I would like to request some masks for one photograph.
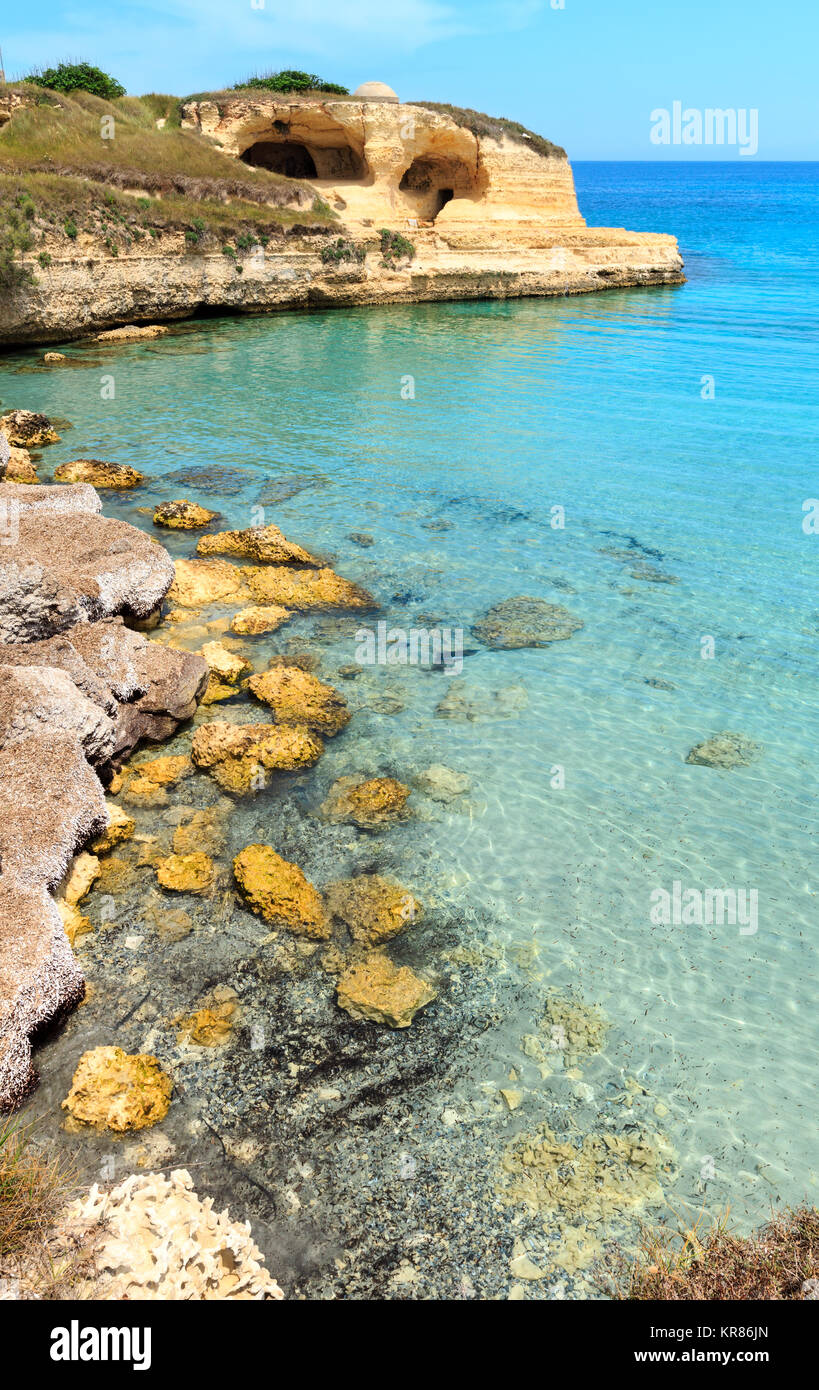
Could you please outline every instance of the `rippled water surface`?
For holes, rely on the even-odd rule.
[[[679,1197],[697,1206],[703,1194],[749,1220],[766,1216],[772,1202],[816,1198],[815,1072],[817,1020],[816,758],[819,745],[817,536],[803,532],[803,501],[816,495],[819,291],[814,266],[819,165],[742,165],[577,165],[579,202],[590,223],[676,232],[690,277],[686,286],[544,300],[447,304],[205,321],[159,342],[101,350],[69,346],[70,368],[39,370],[35,352],[4,360],[1,399],[71,419],[74,428],[42,456],[41,473],[78,454],[136,465],[152,482],[127,499],[106,499],[106,511],[151,527],[137,508],[185,495],[217,508],[238,528],[264,516],[378,595],[390,624],[406,628],[431,618],[466,632],[462,693],[477,718],[446,720],[434,713],[454,678],[403,666],[379,668],[343,693],[360,706],[350,730],[330,746],[320,766],[321,785],[350,770],[411,775],[436,761],[470,776],[469,796],[422,816],[401,832],[406,881],[416,869],[444,900],[486,919],[504,944],[532,947],[544,979],[600,1006],[612,1024],[606,1049],[659,1099],[680,1159]],[[469,635],[472,623],[498,600],[525,593],[563,604],[585,624],[572,638],[543,649],[488,651]],[[652,923],[652,893],[679,881],[684,889],[755,889],[759,929]],[[728,772],[684,762],[691,745],[725,729],[744,734],[762,747],[752,764]],[[324,629],[325,672],[355,660],[354,636]],[[631,575],[647,564],[679,582],[661,584]],[[190,553],[192,541],[171,537],[173,553]],[[363,549],[348,534],[369,532],[375,544]],[[292,631],[316,635],[308,618]]]

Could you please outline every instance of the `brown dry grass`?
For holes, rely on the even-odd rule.
[[[39,1150],[32,1141],[32,1129],[13,1119],[0,1120],[0,1279],[20,1297],[54,1300],[74,1296],[88,1270],[89,1256],[87,1251],[60,1237],[58,1230],[60,1214],[77,1187],[71,1162]]]
[[[630,1262],[621,1252],[611,1258],[598,1279],[602,1291],[615,1299],[678,1301],[701,1300],[713,1301],[800,1300],[803,1281],[819,1277],[819,1210],[806,1206],[776,1212],[765,1226],[746,1238],[731,1231],[727,1214],[717,1219],[705,1233],[699,1232],[701,1217],[691,1228],[644,1230],[636,1257]]]

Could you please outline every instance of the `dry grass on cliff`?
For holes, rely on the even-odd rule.
[[[70,96],[38,92],[32,105],[19,109],[0,130],[0,171],[11,174],[50,172],[84,177],[118,187],[136,188],[155,194],[176,193],[189,198],[232,198],[281,206],[298,202],[308,210],[313,200],[313,189],[267,170],[243,166],[198,133],[179,129],[177,99],[156,94],[143,98],[125,97],[111,103],[81,91]],[[168,122],[162,130],[156,127],[157,118]]]
[[[71,1163],[59,1157],[45,1155],[33,1145],[31,1128],[13,1120],[0,1120],[0,1280],[14,1296],[59,1299],[73,1296],[87,1271],[88,1253],[55,1236],[60,1215],[76,1188],[75,1174]]]
[[[700,1301],[801,1300],[804,1281],[819,1278],[819,1210],[806,1206],[777,1212],[767,1225],[747,1238],[731,1232],[726,1216],[719,1219],[702,1235],[696,1227],[675,1232],[651,1230],[644,1231],[637,1256],[631,1262],[621,1255],[610,1261],[599,1282],[603,1291],[615,1299],[633,1300]]]
[[[424,101],[415,101],[410,104],[450,117],[456,124],[468,129],[476,136],[501,141],[504,137],[527,146],[543,156],[564,159],[568,158],[565,149],[522,125],[505,117],[493,117],[481,112],[444,103]]]

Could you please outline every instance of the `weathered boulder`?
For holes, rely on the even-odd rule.
[[[417,1011],[436,998],[436,992],[428,982],[417,975],[408,967],[397,967],[386,954],[380,951],[373,951],[362,960],[352,964],[340,976],[337,986],[337,999],[339,1006],[355,1018],[386,1025],[393,1028],[409,1027]]]
[[[300,611],[343,609],[360,610],[372,610],[378,607],[377,601],[363,588],[339,576],[331,568],[299,569],[275,566],[264,568],[246,567],[241,570],[254,599],[261,605],[275,604]]]
[[[237,885],[251,909],[271,924],[284,927],[295,934],[313,939],[328,939],[332,933],[331,925],[319,892],[307,879],[299,867],[283,859],[269,846],[257,844],[246,847],[235,857],[233,867]]]
[[[94,489],[86,484],[68,485],[61,489],[48,485],[22,485],[10,482],[0,482],[0,513],[19,515],[22,510],[58,514],[63,516],[93,514],[99,513],[102,509],[101,499]],[[4,475],[0,466],[0,479]]]
[[[73,1077],[70,1091],[62,1106],[79,1126],[91,1126],[120,1133],[149,1127],[163,1120],[169,1108],[173,1086],[172,1079],[162,1068],[157,1058],[149,1054],[127,1054],[118,1046],[101,1046],[85,1052],[82,1056]]]
[[[193,739],[192,758],[197,766],[206,770],[223,789],[240,794],[260,789],[266,782],[266,772],[300,770],[313,766],[324,750],[321,739],[305,727],[262,724],[233,725],[222,721],[214,721],[197,729]]]
[[[375,873],[359,875],[332,883],[324,890],[328,913],[347,927],[355,940],[371,945],[380,945],[405,929],[407,925],[418,921],[422,914],[421,905],[414,896],[398,884]]]
[[[55,482],[66,483],[86,483],[98,488],[121,490],[129,490],[144,482],[144,475],[132,467],[111,462],[93,459],[80,459],[57,466],[54,475]]]
[[[67,674],[56,669],[37,666],[16,667],[0,665],[0,748],[7,747],[42,731],[58,728],[75,736],[89,761],[95,763],[107,760],[113,750],[115,739],[115,723],[98,704],[86,698]]]
[[[4,475],[0,466],[0,475],[5,477],[6,481],[23,485],[36,485],[40,482],[37,473],[28,451],[22,448],[10,447],[8,453]]]
[[[414,778],[415,785],[430,798],[443,803],[447,803],[462,795],[470,789],[471,783],[468,776],[449,768],[442,764],[433,764]]]
[[[331,686],[295,666],[277,666],[251,677],[245,684],[255,697],[272,708],[278,723],[305,725],[325,736],[335,735],[347,726],[351,717],[350,712],[342,696]]]
[[[232,697],[238,693],[238,684],[241,679],[253,670],[251,663],[231,650],[221,642],[211,641],[203,647],[201,653],[209,668],[209,681],[202,703],[208,704]]]
[[[251,559],[259,563],[270,563],[285,565],[319,566],[320,562],[301,547],[287,539],[276,525],[270,524],[263,527],[217,533],[203,537],[197,542],[197,554],[204,556],[213,555],[229,555]]]
[[[567,639],[584,627],[583,621],[561,606],[536,597],[521,596],[505,600],[492,607],[483,618],[473,625],[472,631],[475,637],[489,647],[496,649],[514,649],[526,647],[542,647],[552,642]]]
[[[173,565],[167,553],[147,536],[126,523],[93,515],[54,514],[39,507],[22,507],[14,539],[0,547],[0,641],[29,641],[50,636],[71,626],[120,612],[140,618],[148,616],[163,599],[173,579]]]
[[[218,517],[218,513],[207,509],[185,499],[162,502],[153,513],[153,524],[169,529],[180,530],[199,529],[205,527]]]
[[[410,813],[406,805],[410,792],[410,788],[393,778],[378,778],[361,781],[353,776],[339,778],[333,785],[321,809],[325,818],[332,822],[350,822],[364,829],[375,829],[406,819]]]
[[[25,410],[14,410],[0,416],[0,431],[5,437],[10,445],[26,449],[37,448],[61,440],[59,435],[46,415]]]
[[[91,843],[91,848],[95,855],[107,853],[132,837],[136,828],[136,821],[130,816],[115,802],[107,802],[108,823],[104,831]]]

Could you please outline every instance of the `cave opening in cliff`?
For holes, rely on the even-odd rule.
[[[477,181],[466,163],[454,156],[422,155],[415,158],[405,172],[399,184],[400,190],[410,195],[417,215],[426,220],[434,220],[447,203],[458,197],[474,197],[478,195]]]
[[[308,145],[301,141],[290,138],[260,140],[250,145],[241,155],[243,161],[254,166],[264,168],[291,178],[312,179],[330,179],[340,181],[360,181],[367,176],[368,170],[362,155],[350,145]]]
[[[260,141],[252,145],[242,153],[241,157],[244,162],[256,167],[260,167],[291,178],[303,178],[314,179],[318,177],[316,165],[311,153],[305,145],[291,140],[281,141]]]

